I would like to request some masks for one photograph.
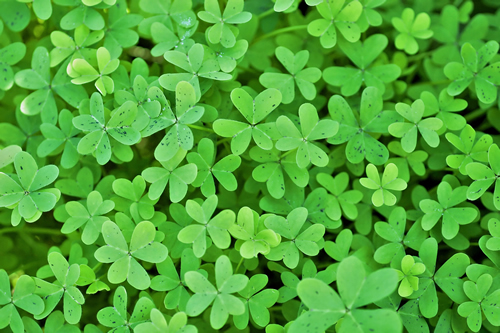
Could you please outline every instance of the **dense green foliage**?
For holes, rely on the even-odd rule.
[[[0,332],[57,333],[157,333],[263,332],[270,333],[428,333],[500,332],[500,54],[500,0],[0,0],[0,313]]]

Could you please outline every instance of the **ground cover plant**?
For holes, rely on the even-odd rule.
[[[500,332],[500,54],[500,0],[0,0],[0,332],[29,333],[169,332],[174,333],[246,332],[287,333],[428,333]]]

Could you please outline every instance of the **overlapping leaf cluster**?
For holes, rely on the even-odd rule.
[[[500,69],[500,2],[496,0],[414,0],[0,0],[0,261],[0,332],[28,333],[171,332],[361,333],[498,332],[500,325]]]

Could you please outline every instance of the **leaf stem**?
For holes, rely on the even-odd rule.
[[[413,87],[418,86],[426,85],[430,85],[434,86],[435,85],[448,84],[452,82],[452,80],[446,79],[448,80],[430,81],[423,82],[412,84]]]
[[[476,119],[477,118],[481,117],[483,115],[487,112],[487,109],[478,109],[466,115],[465,114],[465,118],[467,122],[468,123]]]
[[[217,146],[226,142],[227,142],[231,141],[232,137],[228,137],[221,140],[218,140],[216,143]]]
[[[103,262],[100,262],[96,264],[92,269],[94,272],[97,272],[103,264],[101,263]]]
[[[274,13],[275,13],[274,8],[274,6],[268,10],[263,12],[256,17],[260,20]]]
[[[427,56],[433,53],[433,51],[428,51],[412,56],[411,56],[407,58],[408,62],[412,61],[416,61],[426,57]]]
[[[189,124],[187,126],[193,129],[195,129],[207,132],[214,133],[215,133],[212,129],[203,127],[201,126]]]
[[[242,257],[239,262],[235,270],[235,274],[237,274],[238,271],[244,260],[244,258]]]
[[[61,231],[56,229],[45,228],[37,227],[22,228],[14,227],[7,227],[9,228],[4,228],[0,229],[0,234],[19,232],[30,233],[40,234],[55,235],[62,235]]]
[[[293,26],[276,30],[264,35],[260,36],[253,41],[253,43],[255,43],[264,39],[265,39],[284,33],[299,30],[306,29],[308,25],[299,25],[297,26]]]

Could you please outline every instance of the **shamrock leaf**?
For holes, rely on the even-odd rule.
[[[365,158],[370,162],[379,165],[385,163],[389,157],[389,153],[386,147],[371,135],[369,133],[378,133],[387,134],[389,125],[395,123],[399,122],[401,117],[394,111],[383,111],[383,101],[379,91],[373,87],[368,87],[363,92],[361,97],[360,112],[359,118],[351,108],[345,99],[339,95],[332,96],[329,101],[328,106],[329,113],[332,119],[340,124],[338,132],[328,139],[328,143],[337,145],[348,141],[346,148],[346,156],[349,162],[354,164],[359,163]]]
[[[179,51],[168,51],[164,53],[164,58],[175,66],[183,70],[185,73],[170,73],[161,75],[159,79],[160,85],[167,90],[174,91],[178,83],[182,81],[187,81],[193,86],[198,100],[201,96],[200,85],[205,82],[211,82],[205,80],[211,80],[226,81],[231,79],[232,75],[220,72],[220,68],[218,62],[214,59],[206,59],[204,46],[201,44],[195,44],[188,50],[187,54]]]
[[[227,48],[234,46],[236,42],[236,37],[238,34],[238,30],[233,24],[242,24],[247,22],[252,18],[252,14],[249,12],[243,11],[244,4],[244,0],[229,0],[222,14],[217,0],[206,0],[204,4],[205,11],[198,12],[198,16],[201,20],[214,25],[207,29],[208,38],[211,43],[216,44],[220,43]]]
[[[75,8],[68,10],[64,11],[67,13],[60,19],[60,25],[63,30],[73,30],[83,24],[87,26],[91,30],[102,30],[105,26],[105,22],[100,12],[95,8],[90,7],[92,6],[83,5],[83,0],[67,0],[58,2],[59,5],[73,7]],[[92,3],[99,0],[84,0],[89,3]],[[112,3],[115,1],[113,0],[106,0],[107,2]],[[107,6],[105,1],[104,7],[108,7]]]
[[[214,194],[216,190],[214,180],[214,176],[224,188],[229,191],[235,191],[238,185],[235,177],[232,173],[241,165],[241,159],[239,156],[231,155],[226,156],[216,162],[215,161],[216,154],[214,142],[210,139],[204,137],[198,144],[197,153],[191,151],[187,156],[188,162],[193,163],[197,166],[198,172],[195,179],[192,183],[193,186],[201,188],[201,193],[207,197]]]
[[[121,54],[123,49],[136,45],[139,40],[139,36],[137,32],[131,29],[139,24],[143,19],[142,15],[128,13],[127,2],[123,0],[105,0],[112,3],[112,7],[109,8],[108,21],[107,28],[105,32],[104,46],[109,52],[112,59],[119,57]],[[84,0],[87,1],[100,1],[98,0]],[[114,5],[116,1],[118,5]]]
[[[154,16],[143,19],[139,26],[140,33],[148,36],[154,34],[152,25],[156,22],[160,23],[166,26],[168,29],[173,30],[175,26],[185,29],[197,26],[196,16],[192,10],[192,0],[168,0],[164,1],[160,0],[141,0],[139,3],[141,9],[145,12],[153,15]]]
[[[500,290],[490,291],[493,281],[491,274],[483,274],[478,278],[476,282],[472,281],[465,281],[463,285],[464,292],[470,300],[459,305],[457,311],[459,315],[467,319],[467,325],[473,332],[477,332],[481,329],[483,315],[492,325],[496,326],[500,325],[499,317],[500,313],[497,303],[500,296]]]
[[[185,274],[190,271],[199,271],[201,260],[195,256],[191,248],[186,248],[182,253],[180,267],[180,274],[178,273],[175,265],[170,256],[166,258],[163,262],[156,264],[159,274],[152,279],[151,284],[151,289],[158,291],[168,291],[164,299],[164,304],[167,309],[175,309],[177,308],[182,311],[186,311],[186,305],[190,297],[190,295],[186,288]]]
[[[315,278],[305,278],[297,284],[297,292],[301,300],[309,310],[297,318],[291,326],[288,332],[293,333],[303,332],[307,327],[312,332],[323,332],[343,317],[342,321],[336,329],[339,333],[356,332],[402,332],[402,326],[401,319],[395,311],[390,309],[360,309],[360,307],[376,302],[388,296],[396,289],[398,280],[397,273],[391,268],[382,268],[368,275],[361,260],[352,256],[342,260],[337,269],[337,283],[339,294],[324,282]]]
[[[160,101],[162,96],[159,98],[153,99],[149,97],[149,91],[153,91],[155,92],[160,89],[156,87],[153,87],[157,89],[150,88],[148,83],[145,78],[138,74],[133,81],[132,93],[126,90],[117,90],[114,95],[116,101],[120,106],[130,101],[137,103],[137,114],[131,126],[138,131],[142,131],[151,121],[151,119],[158,118],[161,112],[162,106]]]
[[[410,167],[416,175],[421,176],[425,175],[426,169],[424,163],[430,155],[428,153],[422,150],[418,150],[408,153],[403,149],[401,143],[398,141],[391,141],[388,145],[389,151],[396,155],[400,157],[393,157],[388,160],[387,163],[394,163],[398,168],[399,173],[399,177],[408,182],[410,179]]]
[[[223,137],[231,137],[231,150],[233,154],[240,155],[246,151],[252,139],[261,149],[270,150],[273,146],[273,139],[276,135],[275,123],[261,123],[265,118],[277,108],[282,101],[280,92],[275,89],[266,89],[254,98],[242,88],[236,88],[231,93],[231,100],[241,114],[245,119],[247,123],[234,120],[224,119],[217,119],[213,125],[214,131],[219,135]]]
[[[141,222],[135,227],[129,246],[127,243],[120,228],[113,222],[109,221],[105,221],[102,226],[102,232],[106,245],[99,248],[95,251],[94,256],[99,262],[106,263],[112,263],[108,270],[107,276],[109,281],[114,284],[119,284],[127,280],[131,286],[137,289],[142,290],[149,288],[151,281],[147,272],[141,264],[136,260],[140,260],[153,263],[158,263],[163,261],[167,258],[168,252],[167,248],[163,244],[154,241],[156,233],[155,227],[152,222],[146,221]]]
[[[360,184],[367,188],[375,191],[372,195],[372,202],[377,208],[383,205],[392,206],[396,203],[397,199],[395,195],[390,191],[401,191],[407,188],[407,183],[402,179],[398,177],[398,167],[392,163],[386,165],[381,179],[376,166],[370,163],[366,168],[366,174],[368,178],[360,178]]]
[[[329,192],[328,199],[328,206],[325,211],[329,218],[333,220],[340,220],[342,215],[351,220],[357,219],[358,211],[356,204],[361,201],[363,196],[362,192],[355,190],[346,191],[349,184],[349,176],[347,172],[341,172],[335,176],[335,178],[328,174],[324,173],[318,173],[316,177],[317,182]]]
[[[195,326],[187,324],[187,315],[183,312],[179,312],[174,314],[170,320],[168,325],[164,315],[157,309],[153,308],[150,314],[151,322],[147,322],[139,324],[134,328],[134,332],[141,333],[155,333],[153,332],[162,333],[196,333],[199,331]]]
[[[419,278],[415,275],[420,275],[425,272],[426,269],[424,263],[415,263],[413,256],[409,255],[405,255],[401,261],[401,270],[397,270],[399,277],[399,281],[401,281],[398,292],[401,297],[409,297],[413,292],[418,290],[419,286]]]
[[[54,93],[58,95],[73,107],[78,107],[81,100],[87,98],[87,93],[83,87],[79,87],[71,84],[70,77],[66,74],[64,65],[60,67],[53,79],[50,73],[50,63],[49,54],[46,48],[42,47],[37,47],[33,53],[31,64],[32,69],[27,69],[17,72],[14,79],[17,85],[23,88],[31,90],[36,90],[22,100],[21,107],[21,111],[26,114],[31,116],[41,113],[43,123],[50,123],[55,125],[57,121],[57,108]]]
[[[155,306],[151,299],[147,297],[140,297],[135,304],[134,309],[131,315],[128,314],[127,309],[127,292],[124,286],[119,286],[114,293],[113,302],[113,306],[104,308],[98,311],[97,318],[100,324],[113,329],[111,331],[119,333],[130,333],[136,330],[134,329],[141,324],[146,323],[150,321],[150,314]]]
[[[467,124],[462,130],[459,136],[450,132],[446,134],[446,138],[453,146],[459,150],[462,154],[456,154],[447,156],[446,161],[447,165],[454,169],[458,169],[462,175],[467,175],[467,165],[475,161],[486,163],[488,162],[488,150],[493,143],[493,138],[489,135],[480,133],[476,139],[476,132],[473,127]]]
[[[286,190],[285,174],[292,180],[294,184],[300,187],[306,187],[309,181],[309,174],[307,168],[300,168],[296,162],[296,156],[286,153],[282,153],[278,150],[274,148],[270,150],[264,150],[259,147],[253,147],[250,151],[250,157],[255,161],[262,163],[253,170],[252,177],[258,182],[266,182],[267,189],[272,197],[278,199],[282,198],[285,194]]]
[[[0,150],[0,169],[2,169],[14,162],[15,157],[18,153],[22,151],[22,148],[16,145],[10,145]]]
[[[380,237],[389,242],[377,248],[374,254],[374,260],[382,264],[393,263],[400,264],[405,254],[405,246],[407,243],[409,237],[405,235],[407,216],[406,212],[403,207],[395,207],[389,216],[388,222],[376,222],[374,226],[375,231]]]
[[[268,308],[272,307],[277,301],[280,293],[274,289],[264,289],[268,282],[268,277],[264,274],[256,274],[250,278],[246,287],[238,292],[245,306],[245,311],[243,314],[234,316],[234,322],[236,327],[243,330],[248,324],[250,316],[257,325],[261,327],[266,327],[270,321],[270,314]]]
[[[187,150],[191,150],[194,144],[194,137],[192,131],[188,125],[192,124],[200,120],[203,115],[205,110],[202,106],[196,105],[197,99],[194,87],[188,82],[183,81],[178,83],[175,89],[176,101],[176,109],[175,116],[170,107],[166,106],[158,118],[150,120],[149,124],[143,131],[142,136],[148,136],[170,126],[169,130],[155,150],[154,155],[158,161],[167,161],[171,159],[182,149]]]
[[[461,56],[464,64],[456,62],[451,62],[446,65],[444,69],[444,73],[446,77],[454,81],[447,87],[447,92],[452,96],[460,95],[470,84],[474,82],[476,94],[480,102],[487,104],[493,103],[497,98],[497,87],[500,83],[500,63],[494,63],[486,66],[494,57],[498,53],[499,45],[496,41],[490,41],[480,48],[476,50],[470,43],[465,43],[461,49]]]
[[[1,71],[0,78],[0,89],[6,91],[11,89],[14,83],[14,72],[11,66],[16,64],[23,59],[26,53],[26,47],[23,43],[15,42],[1,49],[0,50],[0,67]]]
[[[54,284],[35,278],[37,289],[36,293],[44,298],[45,304],[45,310],[35,315],[35,319],[39,320],[48,316],[54,309],[63,297],[64,319],[71,324],[76,324],[80,321],[82,313],[82,306],[85,302],[85,298],[81,292],[75,285],[80,275],[80,267],[77,263],[70,265],[63,255],[56,251],[48,254],[48,262],[51,270],[56,278]]]
[[[86,207],[77,201],[71,201],[66,203],[65,207],[67,212],[71,216],[65,221],[61,231],[63,233],[68,234],[78,229],[84,227],[81,236],[83,243],[87,245],[94,244],[99,236],[102,228],[102,224],[110,218],[102,216],[110,212],[115,206],[114,202],[110,200],[104,200],[99,192],[93,190],[87,197]]]
[[[428,145],[434,148],[438,146],[440,141],[439,136],[436,132],[438,130],[443,126],[443,120],[434,117],[430,118],[422,119],[425,109],[425,103],[420,99],[418,99],[410,105],[403,103],[397,103],[395,108],[398,113],[405,118],[409,122],[400,122],[389,125],[389,133],[395,137],[402,138],[401,143],[402,147],[408,154],[415,150],[417,142],[417,134],[419,131],[423,138]]]
[[[496,218],[491,218],[488,222],[488,229],[492,237],[487,240],[486,245],[487,248],[492,251],[499,251],[500,249],[500,221]]]
[[[465,274],[467,268],[470,264],[470,259],[465,253],[456,253],[443,264],[434,275],[434,281],[447,296],[455,303],[459,304],[467,301],[468,299],[463,289],[464,280],[460,278]]]
[[[198,316],[213,303],[210,318],[210,323],[213,329],[221,329],[228,320],[229,315],[241,315],[245,313],[245,303],[239,298],[231,294],[242,291],[247,285],[249,278],[242,274],[233,274],[232,264],[227,256],[223,255],[215,261],[215,277],[216,287],[203,275],[199,272],[193,271],[186,272],[185,276],[186,284],[194,294],[189,300],[186,307],[186,313],[190,316]]]
[[[73,60],[68,64],[67,71],[68,75],[73,78],[71,82],[76,85],[80,85],[95,81],[95,86],[101,95],[105,96],[114,92],[114,81],[109,75],[117,69],[120,63],[119,59],[111,59],[111,53],[104,47],[97,48],[97,69],[86,60],[78,58]]]
[[[299,107],[300,131],[294,123],[286,116],[280,116],[276,121],[276,125],[282,137],[276,143],[276,148],[281,151],[288,151],[297,149],[296,156],[297,166],[302,169],[307,168],[311,163],[317,166],[322,167],[326,166],[329,161],[328,155],[319,147],[312,142],[315,141],[332,137],[339,131],[339,122],[328,119],[322,119],[320,120],[316,109],[311,103],[304,103]]]
[[[279,90],[283,97],[282,103],[289,104],[295,99],[295,84],[304,98],[308,100],[313,100],[316,96],[316,88],[314,85],[321,77],[321,71],[315,67],[304,68],[309,60],[309,50],[303,50],[295,54],[285,47],[279,46],[275,52],[277,58],[284,67],[290,74],[286,74],[277,72],[266,72],[259,76],[259,81],[265,88],[275,88]]]
[[[388,45],[388,38],[380,34],[374,34],[369,37],[363,42],[359,41],[352,43],[342,40],[339,41],[339,46],[346,55],[359,69],[342,66],[343,67],[335,66],[326,68],[322,74],[326,82],[334,86],[340,86],[342,95],[347,96],[351,96],[358,92],[363,82],[367,86],[375,86],[382,95],[386,89],[386,84],[390,83],[397,79],[401,73],[401,69],[396,64],[378,65],[371,65],[380,55]]]
[[[59,152],[62,148],[63,151],[61,157],[61,166],[66,169],[69,169],[73,167],[78,163],[79,159],[77,148],[80,138],[75,137],[80,131],[74,127],[73,122],[74,117],[70,111],[64,108],[59,114],[59,127],[56,126],[50,123],[44,123],[40,125],[40,129],[45,138],[45,140],[38,146],[37,153],[41,157],[45,157],[55,152]]]
[[[73,124],[76,128],[89,133],[82,138],[79,143],[77,149],[79,154],[95,154],[98,163],[101,165],[107,164],[112,157],[112,147],[123,146],[130,146],[137,143],[141,138],[140,133],[131,126],[137,112],[136,104],[131,101],[125,103],[110,113],[104,108],[102,96],[98,93],[93,93],[90,100],[90,114],[85,114],[78,116],[73,119]]]
[[[320,43],[325,48],[331,48],[335,46],[337,42],[337,29],[348,42],[356,42],[360,37],[360,27],[355,23],[360,17],[363,10],[363,6],[359,1],[349,2],[346,5],[346,0],[325,0],[316,7],[322,18],[310,22],[307,28],[309,34],[315,37],[320,37]]]
[[[228,73],[232,71],[236,68],[238,61],[240,61],[246,53],[248,48],[248,42],[245,40],[239,40],[231,47],[225,47],[221,44],[211,44],[209,38],[206,39],[210,47],[213,51],[213,56],[217,61],[222,71]]]
[[[242,207],[238,213],[236,223],[231,226],[228,231],[236,239],[235,248],[239,251],[241,256],[246,259],[257,258],[259,253],[265,255],[269,254],[272,248],[278,246],[281,240],[280,236],[270,229],[266,228],[264,217],[260,217],[256,212],[248,207]]]
[[[455,99],[449,95],[446,89],[444,89],[440,92],[438,100],[433,94],[428,91],[423,91],[420,96],[425,106],[424,116],[437,115],[435,116],[443,121],[443,127],[439,130],[441,131],[445,128],[454,131],[462,129],[466,124],[466,119],[462,116],[455,113],[466,109],[468,104],[466,100],[460,99]]]
[[[342,261],[343,259],[348,257],[350,248],[351,248],[353,237],[352,231],[348,229],[344,229],[336,236],[335,242],[331,241],[326,241],[324,247],[326,253],[332,258],[337,261]]]
[[[0,303],[3,307],[0,308],[0,328],[4,328],[10,325],[11,328],[14,333],[20,333],[24,332],[25,327],[17,308],[27,311],[32,314],[37,315],[44,311],[45,305],[41,297],[35,294],[36,287],[32,277],[25,275],[20,276],[16,283],[13,294],[10,287],[9,277],[6,271],[2,269],[0,271]]]
[[[58,30],[53,31],[50,35],[51,42],[55,47],[50,52],[50,67],[55,67],[71,56],[71,61],[77,58],[89,59],[95,56],[95,50],[87,47],[94,45],[104,38],[104,32],[100,30],[90,32],[90,29],[84,25],[80,25],[75,29],[74,38],[71,37],[65,33]]]
[[[320,249],[318,242],[322,240],[325,233],[325,227],[321,224],[313,224],[301,232],[306,221],[308,213],[307,209],[302,206],[291,211],[286,218],[276,215],[268,217],[264,222],[267,227],[283,237],[291,241],[282,241],[277,247],[273,247],[266,258],[273,261],[283,261],[286,266],[292,269],[297,267],[300,257],[300,252],[310,256],[314,256],[318,254]]]
[[[488,150],[488,162],[490,167],[478,162],[471,162],[466,167],[467,174],[474,180],[467,190],[467,200],[476,200],[482,196],[489,187],[495,183],[495,186],[493,198],[493,202],[496,209],[500,209],[500,187],[498,178],[500,175],[500,150],[497,144],[492,144]]]
[[[225,249],[229,247],[231,243],[231,238],[228,231],[234,223],[236,217],[234,211],[227,209],[222,211],[212,218],[218,203],[218,198],[215,194],[210,196],[204,201],[202,205],[193,200],[186,201],[186,210],[190,217],[197,222],[185,227],[179,232],[178,237],[179,241],[188,244],[193,244],[193,250],[196,257],[200,258],[205,254],[207,247],[207,233],[217,248],[221,249]]]
[[[363,6],[363,10],[357,22],[356,22],[362,32],[366,31],[370,26],[380,26],[383,21],[381,14],[375,9],[384,4],[387,0],[360,0],[360,2]]]
[[[143,170],[142,175],[146,181],[152,183],[148,193],[149,198],[153,201],[159,199],[165,190],[167,185],[169,185],[169,197],[171,202],[179,202],[186,196],[188,189],[188,184],[191,184],[197,178],[197,164],[191,163],[181,166],[178,165],[184,160],[186,153],[185,149],[179,149],[177,153],[169,161],[159,161],[163,168],[157,167],[151,167]]]
[[[151,50],[151,54],[154,56],[163,56],[165,52],[169,51],[173,49],[185,53],[195,44],[194,40],[190,38],[196,32],[197,24],[188,29],[183,28],[179,26],[177,28],[177,34],[163,23],[155,22],[151,24],[151,33],[153,40],[156,44]]]
[[[396,37],[395,42],[396,48],[404,51],[409,54],[415,54],[419,51],[419,46],[416,39],[430,39],[433,35],[433,31],[428,29],[431,22],[429,15],[426,13],[420,13],[415,16],[415,11],[411,8],[404,8],[401,18],[397,17],[392,17],[392,24],[399,33]]]
[[[0,202],[0,207],[8,207],[13,209],[12,216],[12,225],[17,226],[23,217],[27,222],[35,222],[40,218],[43,212],[47,212],[53,209],[60,197],[60,191],[54,188],[42,189],[51,184],[59,176],[59,169],[54,165],[48,165],[39,169],[33,157],[28,152],[19,152],[15,155],[14,164],[17,175],[12,177],[0,171],[0,183],[2,183]]]
[[[116,210],[129,213],[136,221],[148,220],[153,218],[155,212],[154,205],[157,201],[149,199],[149,196],[145,195],[146,183],[143,177],[139,176],[136,176],[131,183],[128,179],[118,179],[113,182],[112,187],[117,196],[112,198],[116,206]]]
[[[76,283],[77,286],[88,286],[87,291],[86,289],[86,294],[95,294],[100,291],[104,290],[109,291],[110,287],[104,282],[97,278],[95,273],[93,269],[88,266],[84,264],[80,264],[80,275]],[[71,260],[71,253],[70,258]]]

